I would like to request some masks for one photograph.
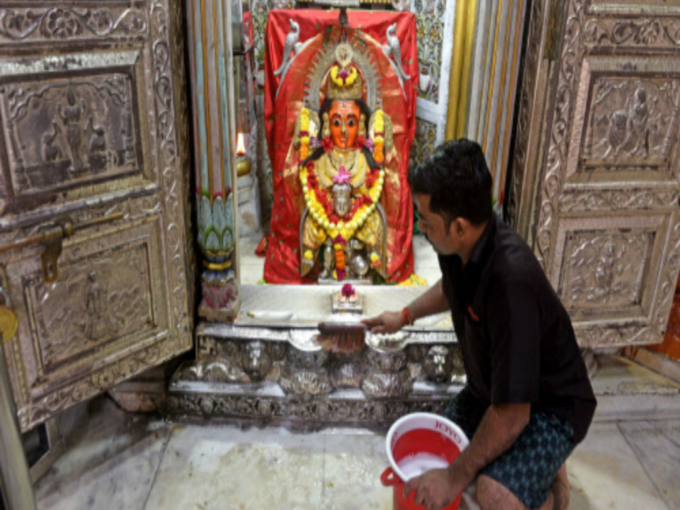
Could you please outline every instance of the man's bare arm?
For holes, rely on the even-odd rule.
[[[443,291],[442,279],[441,279],[429,289],[420,297],[408,305],[409,316],[412,322],[418,319],[431,315],[444,312],[449,309],[448,301]],[[364,320],[363,323],[375,334],[390,334],[400,330],[403,327],[407,325],[401,313],[396,311],[387,311],[376,317]]]
[[[449,310],[449,304],[443,290],[442,280],[441,279],[436,283],[430,289],[414,301],[408,306],[409,314],[412,321],[432,315],[444,312]]]
[[[449,472],[456,485],[464,483],[463,488],[472,482],[477,473],[507,451],[517,439],[529,422],[531,404],[504,404],[490,406],[486,412],[469,446],[449,467]]]

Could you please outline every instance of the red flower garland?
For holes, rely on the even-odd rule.
[[[360,195],[355,197],[351,211],[344,217],[347,219],[351,219],[361,207],[365,205],[368,206],[372,205],[373,201],[371,200],[369,196],[364,195]]]
[[[317,177],[314,171],[315,165],[315,161],[309,161],[306,165],[308,172],[307,176],[309,189],[314,192],[317,200],[324,210],[328,218],[329,222],[337,224],[341,221],[350,221],[361,207],[371,205],[375,202],[367,195],[359,195],[354,197],[352,206],[349,212],[342,217],[336,214],[327,191],[319,187]],[[366,177],[366,186],[370,189],[379,177],[380,169],[374,168],[369,171]],[[322,145],[331,139],[328,138],[322,141]]]
[[[365,182],[367,187],[370,189],[378,178],[380,173],[380,169],[371,169],[366,178]]]
[[[320,143],[322,147],[326,153],[331,152],[334,146],[330,136],[320,139]]]

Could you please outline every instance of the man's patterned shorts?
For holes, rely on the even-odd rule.
[[[488,476],[508,489],[529,509],[538,509],[548,500],[550,488],[560,468],[574,449],[573,437],[574,433],[571,425],[553,415],[532,412],[529,423],[511,447],[479,473]],[[466,386],[448,405],[443,414],[460,427],[471,440],[486,409]]]

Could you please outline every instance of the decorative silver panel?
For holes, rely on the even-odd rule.
[[[172,415],[198,418],[223,418],[268,421],[281,419],[308,427],[342,423],[371,425],[401,416],[399,409],[407,409],[416,402],[421,402],[421,410],[441,411],[451,397],[451,390],[466,381],[460,351],[453,332],[441,333],[437,340],[414,331],[407,340],[393,347],[367,340],[367,346],[359,352],[348,354],[325,351],[314,341],[315,329],[293,327],[272,329],[260,327],[203,323],[197,329],[198,360],[184,363],[173,376],[169,389],[168,410]],[[296,402],[305,402],[299,414],[289,407]],[[374,414],[375,409],[382,409],[379,415]]]
[[[139,123],[140,123],[137,86],[142,70],[140,51],[122,51],[97,54],[75,54],[31,60],[21,59],[0,59],[0,122],[3,128],[2,144],[4,185],[5,196],[56,190],[68,185],[72,187],[127,174],[140,173],[144,166]]]
[[[62,255],[59,280],[55,284],[44,285],[41,270],[23,276],[22,283],[32,327],[32,335],[38,350],[39,362],[43,372],[51,371],[59,366],[82,357],[112,342],[135,335],[146,336],[158,328],[158,313],[162,314],[164,326],[167,320],[165,310],[156,308],[165,296],[156,294],[154,283],[161,276],[157,268],[159,264],[159,240],[157,231],[134,229],[127,235],[139,235],[144,237],[88,255],[86,262],[81,259],[70,265],[68,254]],[[13,272],[14,267],[10,265],[8,270]],[[124,240],[119,235],[117,241]]]
[[[556,260],[551,277],[553,281],[558,281],[558,294],[574,321],[593,320],[640,320],[649,317],[654,304],[655,284],[662,253],[667,242],[669,215],[649,215],[633,217],[627,215],[618,217],[564,218],[561,222],[557,238]]]
[[[586,120],[586,138],[584,146],[584,168],[580,171],[596,170],[603,171],[639,166],[649,170],[667,169],[669,157],[677,139],[678,85],[678,80],[668,80],[614,79],[600,78],[595,81],[592,97],[593,102]]]
[[[245,425],[255,423],[279,424],[300,431],[314,431],[326,426],[338,427],[343,425],[386,428],[404,415],[418,412],[443,413],[448,403],[461,387],[442,387],[401,399],[366,400],[357,395],[356,390],[348,390],[320,399],[311,399],[307,396],[289,397],[282,395],[276,386],[264,385],[244,394],[241,389],[233,391],[221,391],[212,385],[201,383],[186,383],[171,386],[171,392],[168,398],[168,413],[176,420],[227,420],[231,423],[241,422]]]
[[[9,261],[5,266],[5,280],[2,285],[9,290],[14,310],[20,321],[19,331],[9,345],[14,350],[24,397],[32,404],[18,411],[23,423],[41,420],[45,415],[84,398],[89,388],[103,390],[121,379],[132,375],[144,366],[135,361],[140,357],[151,365],[163,355],[160,342],[170,339],[167,307],[169,290],[163,282],[163,267],[161,247],[161,218],[157,215],[135,226],[93,232],[66,245],[59,260],[60,278],[50,286],[43,283],[39,259],[33,256]],[[84,375],[88,377],[74,387],[58,388],[66,382],[76,381]]]
[[[599,44],[624,45],[642,48],[664,48],[671,44],[680,44],[680,22],[673,18],[647,18],[641,17],[636,19],[598,18],[589,19],[586,23],[584,42],[589,46],[594,46]],[[612,3],[605,6],[593,6],[592,12],[612,11]],[[656,6],[649,6],[648,11],[662,11],[663,7],[657,4]],[[675,8],[675,16],[680,15],[680,9]],[[632,9],[639,9],[639,4]]]
[[[673,172],[678,172],[678,163],[675,158],[678,148],[678,129],[680,109],[680,60],[603,57],[585,57],[575,109],[575,122],[571,131],[571,141],[566,169],[567,183],[613,183],[627,185],[632,181],[673,181]]]
[[[30,58],[0,58],[0,124],[2,131],[0,138],[0,197],[5,205],[13,205],[15,197],[58,192],[144,173],[143,181],[129,180],[120,187],[127,188],[153,179],[152,167],[143,161],[148,143],[146,117],[140,113],[146,110],[143,87],[143,58],[140,50],[121,50],[97,53],[78,53]],[[12,210],[27,209],[17,204]],[[72,193],[72,198],[83,195]]]
[[[578,310],[589,310],[599,315],[606,309],[635,306],[641,304],[643,285],[646,280],[651,248],[654,242],[654,232],[636,231],[629,233],[618,232],[574,231],[569,233],[565,248],[567,255],[562,273],[560,297],[565,305],[572,313]]]
[[[25,6],[27,2],[8,2],[3,3],[9,7],[0,11],[0,42],[35,42],[97,39],[109,41],[117,39],[130,39],[136,36],[148,36],[148,12],[144,5],[136,5],[132,2],[109,2],[110,6],[105,4],[100,7],[92,8],[89,2],[69,2],[74,5],[65,6],[63,2],[42,2],[33,6]],[[86,6],[80,7],[81,3]]]
[[[571,314],[579,341],[586,348],[660,342],[663,336],[680,267],[680,230],[678,209],[680,168],[679,126],[680,104],[680,60],[676,51],[680,40],[680,2],[655,0],[642,3],[629,0],[568,0],[556,3],[536,2],[532,11],[528,44],[535,54],[548,57],[539,61],[527,54],[528,65],[520,108],[514,175],[513,221],[527,238]]]
[[[0,7],[0,244],[20,241],[68,219],[76,226],[114,216],[115,221],[84,228],[62,241],[62,251],[58,259],[59,279],[47,285],[43,280],[40,259],[44,246],[39,244],[0,253],[0,284],[7,289],[20,324],[17,335],[3,346],[7,355],[21,426],[26,430],[64,409],[191,348],[193,261],[190,245],[188,195],[189,170],[184,67],[182,3],[166,0],[49,1],[6,1]]]

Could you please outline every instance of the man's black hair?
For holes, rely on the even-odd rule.
[[[480,145],[467,139],[459,139],[446,142],[438,147],[427,159],[410,167],[408,180],[413,195],[420,194],[430,196],[430,208],[432,212],[443,216],[447,222],[447,226],[458,217],[465,218],[476,226],[490,219],[492,214],[492,178]]]
[[[371,111],[366,102],[362,99],[348,99],[358,104],[365,118],[364,123],[365,132],[368,133],[368,125],[371,115]],[[326,98],[319,109],[319,116],[320,120],[319,133],[323,134],[324,122],[323,118],[324,114],[329,112],[332,105],[333,99]],[[362,151],[368,163],[371,168],[379,168],[379,165],[375,161],[370,151],[366,147],[362,147]],[[323,148],[319,147],[303,162],[305,164],[309,161],[314,161],[319,159],[324,153]]]

